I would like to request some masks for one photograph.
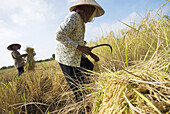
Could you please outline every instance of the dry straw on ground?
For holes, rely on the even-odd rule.
[[[105,114],[112,114],[127,113],[125,114],[138,113],[143,114],[150,113],[154,114],[159,113],[159,114],[163,113],[167,113],[167,114],[170,109],[170,76],[169,74],[162,71],[145,69],[141,70],[142,69],[132,69],[134,70],[124,71],[120,71],[115,73],[111,72],[106,74],[101,75],[98,83],[100,88],[101,87],[102,87],[99,92],[95,99],[94,109],[94,113]]]
[[[28,47],[27,46],[26,51],[28,55],[27,57],[26,68],[29,72],[29,70],[34,70],[35,66],[35,62],[33,54],[34,52],[34,48]]]

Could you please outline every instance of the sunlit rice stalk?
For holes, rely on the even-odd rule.
[[[152,101],[150,101],[143,95],[139,92],[134,89],[133,90],[143,99],[150,105],[160,114],[163,114],[150,102]]]
[[[158,12],[163,10],[161,9],[167,4],[169,3],[167,2],[162,5],[160,7],[157,11],[155,16],[156,16],[160,13]],[[168,0],[168,1],[169,1],[170,0]]]
[[[125,37],[125,51],[126,63],[126,67],[128,71],[128,42],[126,36]]]
[[[136,29],[136,28],[129,25],[121,21],[120,22],[134,30],[138,32],[140,31]]]
[[[133,113],[134,113],[133,109],[134,110],[140,114],[143,114],[133,106],[130,102],[126,96],[124,92],[123,93],[123,94],[125,98],[125,99],[131,108]]]
[[[170,48],[167,47],[169,47],[169,43],[167,33],[165,28],[164,27],[163,31],[165,38],[166,42],[166,46],[168,49],[169,51]],[[169,53],[170,52],[166,53],[165,58],[165,62],[166,62],[168,58],[167,58]],[[167,68],[165,68],[163,69],[167,72],[169,68],[169,64]],[[167,29],[167,31],[168,31],[168,30]]]

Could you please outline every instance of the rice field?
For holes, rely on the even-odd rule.
[[[100,61],[97,63],[92,60],[95,66],[94,71],[90,73],[91,84],[85,84],[83,90],[87,91],[83,101],[75,104],[74,95],[67,84],[59,66],[56,61],[45,62],[36,64],[35,63],[34,70],[26,71],[21,77],[17,77],[17,71],[15,68],[4,70],[0,70],[0,113],[3,114],[55,114],[78,114],[83,109],[86,114],[138,114],[170,114],[170,36],[170,18],[161,14],[161,9],[165,4],[151,17],[149,16],[151,12],[149,12],[143,20],[138,24],[134,23],[131,25],[124,24],[128,26],[128,29],[120,30],[120,33],[116,36],[112,31],[106,36],[99,37],[96,42],[88,42],[87,45],[92,46],[105,43],[111,44],[114,52],[110,53],[110,49],[106,47],[96,48],[92,51],[100,57]],[[90,107],[88,111],[86,107]]]

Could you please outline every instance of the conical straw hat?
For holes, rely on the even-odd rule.
[[[12,44],[7,47],[8,50],[13,50],[12,47],[12,46],[17,45],[19,50],[21,47],[21,45],[16,43],[17,44]]]
[[[70,7],[70,11],[71,11],[75,8],[77,7],[75,6],[86,5],[90,5],[96,7],[97,10],[95,15],[94,16],[94,17],[98,17],[103,15],[105,12],[101,6],[94,0],[78,0],[74,5]]]

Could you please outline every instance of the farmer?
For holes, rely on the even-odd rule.
[[[21,55],[17,50],[21,48],[21,45],[19,44],[12,44],[8,46],[7,49],[13,52],[11,53],[12,57],[13,58],[15,63],[14,66],[17,68],[18,72],[18,76],[20,76],[24,71],[24,62],[23,57],[25,57],[29,54],[25,54]]]
[[[97,56],[91,52],[91,48],[84,45],[85,24],[85,23],[90,22],[91,22],[94,17],[98,17],[103,15],[104,11],[100,5],[94,0],[78,0],[74,5],[70,7],[70,12],[66,17],[64,21],[59,27],[56,32],[55,37],[58,42],[57,44],[56,53],[56,60],[58,61],[61,68],[70,87],[74,93],[76,100],[76,102],[82,101],[83,97],[83,96],[82,92],[78,91],[80,89],[80,85],[85,83],[85,77],[81,71],[81,67],[91,70],[93,70],[93,64],[87,58],[84,54],[89,54],[95,61],[99,61],[99,60],[98,56]]]

